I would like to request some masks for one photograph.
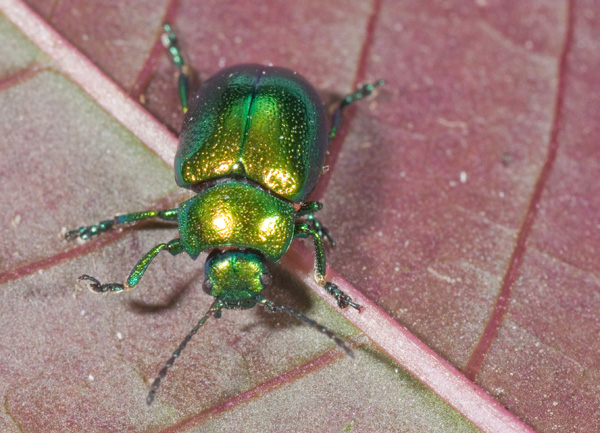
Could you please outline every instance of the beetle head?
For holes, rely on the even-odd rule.
[[[205,277],[204,290],[211,295],[222,302],[224,308],[252,308],[256,303],[256,297],[271,280],[264,258],[261,254],[244,250],[228,250],[224,251],[216,250],[207,257],[205,268]]]

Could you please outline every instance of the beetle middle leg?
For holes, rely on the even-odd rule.
[[[83,240],[87,240],[93,236],[99,235],[117,226],[140,221],[153,218],[157,218],[168,221],[178,220],[178,210],[176,209],[158,210],[153,210],[140,212],[136,212],[117,216],[110,220],[104,220],[95,225],[83,226],[77,229],[69,231],[64,235],[65,239],[80,238]]]
[[[133,289],[138,283],[152,261],[158,253],[165,249],[174,256],[184,251],[179,238],[176,238],[167,243],[161,243],[150,250],[137,264],[133,269],[124,284],[116,283],[101,284],[98,280],[88,275],[83,275],[79,277],[78,282],[84,282],[91,291],[98,293],[115,293]]]
[[[310,227],[308,223],[302,222],[298,222],[295,226],[294,238],[303,238],[312,237],[314,242],[315,250],[315,277],[318,283],[324,287],[324,289],[336,299],[340,308],[346,308],[348,305],[360,311],[361,306],[355,303],[350,296],[347,295],[333,283],[325,281],[326,267],[326,260],[322,236],[318,231]]]
[[[321,223],[319,219],[315,218],[313,214],[309,214],[307,217],[307,223],[311,226],[313,230],[317,231],[321,237],[325,237],[331,246],[335,247],[336,243],[330,234],[328,228]]]

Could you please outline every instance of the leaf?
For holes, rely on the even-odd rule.
[[[31,2],[48,24],[17,1],[1,0],[0,69],[2,223],[0,373],[4,408],[1,431],[475,431],[529,431],[514,414],[539,431],[594,431],[598,429],[598,284],[596,247],[600,238],[595,114],[598,110],[594,8],[585,2],[358,2],[154,2]],[[333,143],[328,172],[315,193],[326,203],[321,215],[339,244],[328,254],[332,278],[367,307],[361,312],[341,312],[363,335],[314,295],[323,293],[312,280],[312,252],[298,244],[277,267],[270,297],[299,309],[343,336],[356,352],[353,360],[312,329],[258,309],[228,312],[198,333],[167,376],[152,407],[145,406],[148,383],[211,302],[201,290],[203,259],[159,257],[138,289],[119,297],[77,292],[75,278],[85,271],[104,281],[121,280],[141,256],[154,245],[177,236],[176,231],[151,225],[114,232],[82,244],[61,242],[57,232],[110,217],[115,213],[174,205],[182,200],[168,168],[177,142],[160,123],[177,132],[181,121],[173,69],[159,42],[162,19],[173,23],[188,62],[203,80],[224,66],[245,62],[271,63],[295,69],[315,84],[329,103],[362,83],[384,77],[388,83],[376,96],[348,110],[339,139]],[[160,124],[135,103],[141,99]],[[475,384],[480,385],[501,403],[493,402]],[[109,77],[101,76],[86,56]]]

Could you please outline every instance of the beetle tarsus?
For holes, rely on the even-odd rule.
[[[114,220],[105,220],[96,225],[87,226],[83,226],[75,230],[71,230],[64,235],[65,239],[79,238],[83,240],[87,240],[94,236],[96,236],[109,230],[114,227]]]
[[[78,278],[78,282],[80,286],[88,288],[91,291],[95,293],[104,293],[113,292],[111,293],[120,292],[126,289],[123,284],[115,283],[102,284],[96,279],[88,275],[83,274]]]
[[[339,307],[343,309],[350,306],[360,311],[362,307],[361,305],[355,303],[350,296],[346,295],[342,290],[341,291],[335,283],[327,282],[324,287],[326,291],[334,297],[337,301]]]

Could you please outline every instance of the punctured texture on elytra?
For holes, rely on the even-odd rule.
[[[175,161],[175,175],[178,185],[194,189],[194,185],[207,180],[227,176],[241,176],[252,180],[289,201],[298,202],[307,196],[315,186],[321,172],[328,144],[328,129],[324,107],[312,85],[298,74],[283,68],[254,65],[239,65],[221,71],[204,83],[190,102],[190,107],[185,118]]]

